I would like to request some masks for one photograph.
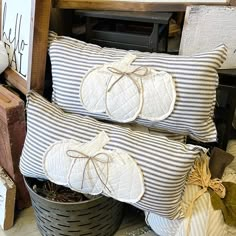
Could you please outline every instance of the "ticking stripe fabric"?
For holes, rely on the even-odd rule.
[[[161,131],[157,129],[153,129],[142,126],[136,123],[124,123],[126,124],[121,123],[120,126],[124,127],[129,128],[133,131],[138,131],[152,134],[158,136],[164,136],[168,138],[169,139],[180,142],[185,143],[186,143],[187,136],[183,135],[172,133],[165,131]]]
[[[214,210],[211,203],[210,194],[207,192],[195,201],[193,211],[192,217],[190,223],[190,232],[189,236],[236,236],[236,228],[228,226],[224,223],[224,219],[221,210]],[[187,226],[188,222],[189,222],[187,218],[174,220],[170,220],[163,217],[154,213],[145,212],[146,218],[147,223],[157,235],[162,236],[187,236]],[[192,200],[200,189],[200,187],[195,185],[186,185],[182,200],[183,209],[186,210]],[[236,171],[232,169],[228,168],[225,172],[223,177],[223,181],[236,183]]]
[[[139,202],[133,205],[139,208],[150,211],[171,219],[181,217],[182,213],[180,203],[182,193],[185,185],[186,177],[193,164],[194,160],[207,150],[199,146],[185,144],[170,140],[166,138],[140,132],[134,132],[127,128],[123,128],[115,125],[103,123],[91,118],[74,114],[66,113],[57,107],[47,101],[35,92],[31,92],[28,96],[27,111],[27,134],[20,162],[20,168],[23,175],[31,177],[41,178],[45,179],[46,177],[42,167],[42,158],[47,148],[53,143],[60,140],[69,138],[82,142],[87,142],[97,135],[100,131],[105,131],[110,139],[109,143],[103,148],[108,149],[112,149],[116,148],[121,149],[127,153],[136,160],[142,171],[144,176],[145,192],[142,198]]]
[[[159,71],[165,71],[171,74],[175,82],[176,90],[176,101],[174,109],[170,116],[164,120],[160,121],[150,121],[146,119],[137,118],[135,122],[148,127],[161,129],[174,133],[188,135],[192,138],[204,142],[214,142],[217,138],[216,129],[212,119],[216,98],[216,89],[218,85],[218,75],[216,69],[220,68],[226,57],[226,47],[221,45],[210,52],[199,54],[192,57],[153,53],[146,53],[135,51],[130,51],[137,56],[136,60],[131,64],[135,66],[146,66]],[[50,34],[49,51],[52,67],[53,91],[53,101],[67,112],[77,113],[103,120],[109,120],[109,117],[104,113],[92,113],[87,111],[82,105],[80,99],[80,86],[83,78],[89,70],[96,66],[120,60],[127,54],[126,50],[110,48],[103,48],[93,44],[89,44],[69,37],[59,36],[55,34]]]
[[[156,233],[161,236],[213,236],[218,235],[226,236],[226,229],[221,211],[215,211],[212,207],[209,193],[206,193],[200,197],[196,202],[194,206],[193,214],[190,222],[188,218],[176,220],[169,220],[160,216],[156,214],[150,213],[146,218],[147,222]],[[189,203],[192,198],[193,199],[199,189],[198,186],[190,186],[185,193],[184,200],[188,200]],[[190,231],[189,235],[187,233],[187,226],[189,222],[190,224]]]
[[[226,151],[234,156],[234,157],[233,161],[225,168],[231,168],[235,170],[236,172],[236,139],[231,139],[233,140],[229,140],[228,142]]]
[[[212,236],[220,235],[223,236],[228,236],[227,231],[227,227],[224,223],[223,215],[222,215],[221,211],[215,211],[212,207],[209,193],[205,193],[204,195],[199,198],[196,202],[194,206],[193,214],[190,222],[187,218],[183,219],[174,220],[170,220],[153,213],[148,214],[146,218],[147,222],[155,233],[160,236]],[[190,186],[185,194],[184,198],[190,200],[188,199],[193,199],[199,189],[194,186]],[[188,235],[187,230],[187,226],[189,222],[190,224],[190,231],[189,235]]]

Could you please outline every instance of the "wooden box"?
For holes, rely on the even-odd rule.
[[[21,174],[19,168],[19,162],[21,153],[23,146],[26,133],[26,128],[24,106],[24,102],[17,96],[2,86],[0,84],[0,164],[16,184],[16,205],[18,209],[21,209],[30,206],[30,199]]]

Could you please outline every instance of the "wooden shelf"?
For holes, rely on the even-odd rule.
[[[175,11],[173,12],[180,11],[185,11],[186,6],[191,5],[197,5],[201,4],[208,5],[236,5],[236,0],[217,0],[213,1],[193,0],[183,1],[171,0],[173,1],[165,0],[149,0],[148,2],[140,0],[134,1],[136,0],[104,0],[106,1],[100,0],[55,0],[51,3],[53,3],[53,7],[57,8],[66,9],[75,9],[106,10],[129,11]]]

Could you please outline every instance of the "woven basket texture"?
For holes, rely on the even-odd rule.
[[[74,203],[64,203],[52,201],[42,197],[35,193],[32,189],[32,178],[25,178],[25,182],[31,198],[32,204],[40,233],[44,236],[112,236],[119,227],[123,216],[123,203],[120,202],[113,199],[102,196],[90,200]]]

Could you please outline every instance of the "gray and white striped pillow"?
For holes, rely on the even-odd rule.
[[[193,209],[192,215],[191,219],[187,218],[172,220],[167,219],[157,214],[153,213],[146,213],[146,220],[148,224],[157,235],[162,236],[183,236],[187,235],[194,236],[219,236],[217,235],[225,236],[229,236],[227,233],[227,229],[223,219],[223,213],[219,210],[214,210],[212,206],[211,201],[210,194],[207,192],[200,196],[194,204]],[[184,193],[183,198],[183,203],[186,207],[190,205],[191,201],[196,197],[198,192],[201,188],[195,185],[188,185]],[[187,227],[188,224],[190,224],[190,231],[188,234]]]
[[[226,47],[222,45],[210,52],[199,54],[192,57],[153,53],[144,53],[133,51],[138,57],[132,64],[136,66],[147,66],[157,70],[162,70],[170,73],[175,81],[177,97],[174,109],[172,113],[169,117],[162,121],[155,122],[138,118],[135,122],[148,127],[155,128],[185,135],[189,135],[193,139],[204,142],[215,142],[217,138],[216,128],[212,119],[216,98],[216,89],[218,85],[218,75],[216,69],[218,69],[224,61],[226,57]],[[107,115],[103,113],[92,113],[87,111],[82,105],[80,101],[80,87],[81,81],[87,72],[95,66],[116,61],[122,58],[128,52],[125,50],[110,48],[103,48],[99,46],[86,43],[69,37],[52,35],[49,39],[53,39],[49,44],[49,53],[52,65],[53,87],[53,101],[67,112],[77,113],[94,117],[103,120],[109,120]]]
[[[187,136],[173,133],[171,133],[167,131],[162,131],[155,129],[148,128],[144,126],[140,125],[136,123],[120,123],[119,126],[127,128],[129,128],[133,131],[138,132],[143,132],[155,135],[156,136],[164,136],[168,138],[169,139],[180,142],[185,143],[186,143],[187,139]],[[114,124],[116,124],[115,122]]]
[[[153,212],[165,217],[172,218],[181,217],[180,199],[184,188],[187,175],[195,159],[207,150],[198,146],[190,145],[186,145],[182,143],[170,140],[166,138],[140,132],[134,132],[130,129],[100,122],[92,118],[64,112],[60,109],[47,101],[35,92],[31,92],[28,96],[27,111],[27,134],[20,162],[20,168],[23,175],[31,177],[42,178],[46,178],[42,166],[42,158],[48,146],[58,140],[70,138],[83,142],[87,142],[100,132],[105,131],[111,139],[104,149],[110,149],[119,148],[129,153],[129,155],[135,159],[143,172],[145,185],[145,191],[144,195],[140,201],[134,205],[141,209]]]
[[[157,214],[145,212],[146,216],[146,221],[155,233],[160,236],[185,236],[183,235],[200,236],[204,235],[211,236],[232,236],[236,235],[236,227],[227,225],[225,224],[223,215],[221,210],[214,210],[213,206],[212,206],[210,193],[206,192],[195,201],[192,211],[192,216],[190,221],[189,217],[184,219],[170,220],[163,217]],[[186,212],[192,201],[198,194],[202,187],[195,185],[186,185],[185,190],[183,194],[182,200],[182,204]],[[236,184],[236,170],[231,169],[227,167],[227,168],[222,179],[223,182],[231,182]],[[187,225],[190,224],[190,233],[187,232]]]

